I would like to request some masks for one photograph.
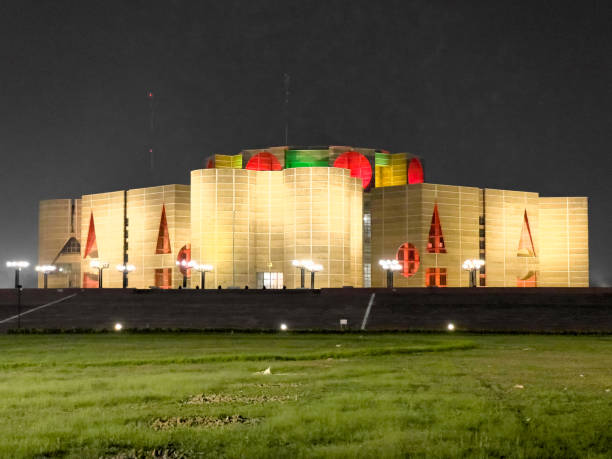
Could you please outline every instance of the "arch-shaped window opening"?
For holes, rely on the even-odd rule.
[[[369,160],[365,156],[358,152],[354,151],[348,151],[341,154],[334,162],[333,166],[339,168],[345,168],[350,170],[351,177],[361,178],[363,188],[366,189],[370,184],[372,177],[372,168]]]
[[[401,275],[407,278],[413,276],[418,270],[420,263],[420,259],[419,252],[413,244],[409,243],[403,243],[399,248],[396,255],[396,258],[402,266]]]

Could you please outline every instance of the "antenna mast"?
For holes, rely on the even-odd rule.
[[[284,120],[285,124],[284,135],[284,145],[288,146],[289,124],[289,99],[290,91],[289,93],[290,81],[290,76],[288,73],[284,73],[284,90],[285,94],[284,107]]]
[[[153,92],[151,90],[146,94],[149,101],[150,118],[149,135],[150,139],[149,144],[150,166],[150,171],[153,172],[154,168],[154,151],[155,129],[155,101]]]

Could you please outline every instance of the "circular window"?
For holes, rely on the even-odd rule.
[[[416,184],[424,182],[424,173],[423,169],[422,164],[419,159],[413,157],[410,161],[408,168],[408,184]]]
[[[191,270],[179,263],[183,262],[187,262],[191,261],[191,250],[190,243],[182,247],[178,253],[177,258],[178,265],[180,271],[183,276],[189,276]]]
[[[276,157],[272,154],[264,151],[253,156],[248,162],[246,166],[246,170],[267,171],[278,171],[282,170],[282,166]]]
[[[364,189],[370,184],[372,176],[372,169],[369,160],[363,155],[355,151],[349,151],[340,155],[334,162],[333,166],[339,168],[345,168],[350,170],[351,177],[356,177],[362,179],[362,185]]]
[[[407,278],[413,276],[418,270],[420,263],[420,259],[419,252],[413,244],[409,243],[403,243],[399,248],[395,257],[402,266],[401,274]]]

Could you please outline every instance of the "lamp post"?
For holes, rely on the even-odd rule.
[[[180,267],[181,271],[183,274],[183,279],[182,288],[186,288],[187,286],[187,270],[195,267],[198,264],[194,261],[187,261],[184,259],[180,261],[176,261],[176,265]]]
[[[90,267],[98,270],[99,279],[99,283],[98,288],[102,288],[103,284],[103,270],[108,268],[109,267],[109,263],[105,262],[101,262],[98,260],[92,260],[90,264]]]
[[[394,278],[393,273],[396,271],[400,271],[402,268],[401,264],[395,259],[379,259],[379,264],[382,268],[382,269],[386,271],[387,284],[387,288],[393,288],[393,282]]]
[[[25,261],[9,261],[5,263],[8,268],[13,268],[15,271],[15,288],[19,288],[20,284],[20,273],[21,269],[24,269],[30,266],[29,262]]]
[[[323,269],[322,265],[313,263],[307,267],[311,274],[311,289],[315,289],[315,273],[318,272],[322,271]]]
[[[300,288],[305,288],[305,272],[306,270],[310,271],[311,275],[311,289],[314,289],[314,285],[315,273],[323,270],[322,265],[314,263],[312,260],[293,260],[292,263],[293,266],[300,269]]]
[[[46,289],[48,288],[48,274],[57,270],[56,266],[52,265],[40,265],[35,267],[36,272],[41,272],[43,275],[43,288]]]
[[[300,288],[305,288],[305,266],[303,265],[304,261],[297,260],[293,260],[292,263],[293,266],[300,269]]]
[[[210,272],[213,271],[213,266],[208,264],[199,264],[194,262],[193,269],[200,272],[201,274],[201,288],[205,290],[205,280],[206,272]]]
[[[21,293],[22,287],[20,284],[19,274],[21,270],[26,268],[29,266],[29,262],[25,261],[9,261],[6,263],[6,267],[15,269],[15,287],[17,291],[17,328],[20,329],[21,302]]]
[[[123,274],[123,282],[122,284],[123,288],[127,288],[128,282],[128,273],[133,271],[135,270],[135,266],[131,264],[126,263],[124,264],[120,264],[116,265],[116,269]]]
[[[470,274],[470,287],[476,287],[476,272],[485,264],[485,260],[475,259],[468,259],[463,262],[462,269],[468,271]]]

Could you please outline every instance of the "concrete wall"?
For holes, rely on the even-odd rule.
[[[240,169],[206,169],[191,171],[191,236],[193,257],[200,262],[213,265],[215,270],[209,275],[211,286],[241,286],[257,287],[257,274],[266,272],[283,273],[283,284],[290,288],[299,287],[299,277],[291,262],[295,259],[310,259],[323,266],[323,271],[316,275],[316,285],[321,287],[362,286],[362,195],[361,180],[350,177],[349,170],[324,167],[301,167],[279,171],[255,171]]]
[[[166,269],[170,274],[170,287],[175,288],[182,283],[182,274],[176,266],[177,255],[182,248],[190,244],[190,187],[186,185],[168,185],[162,186],[128,190],[127,195],[128,239],[128,262],[136,267],[135,271],[128,275],[129,287],[144,288],[151,286],[162,286],[156,284],[156,270]],[[170,245],[168,253],[157,253],[157,246],[163,208],[165,213]]]
[[[68,287],[80,287],[80,276],[81,268],[80,253],[71,251],[74,246],[66,249],[66,245],[72,237],[80,241],[81,215],[81,199],[55,199],[40,201],[39,206],[39,218],[38,265],[54,264],[62,271],[57,271],[48,275],[48,284],[49,288]],[[38,274],[38,286],[43,287],[43,274]]]
[[[252,329],[277,329],[284,322],[293,330],[316,329],[338,330],[340,319],[348,319],[351,329],[359,329],[371,295],[376,293],[367,328],[371,330],[420,330],[445,331],[448,323],[453,323],[459,331],[540,332],[594,331],[612,333],[612,289],[553,288],[515,289],[494,288],[484,289],[411,289],[391,291],[384,289],[324,289],[320,291],[300,290],[221,290],[123,290],[119,289],[51,290],[25,290],[23,294],[23,311],[78,293],[72,298],[22,316],[22,328],[64,328],[111,329],[117,321],[127,328]],[[16,313],[16,293],[14,289],[0,290],[0,322]],[[16,320],[0,323],[0,332],[16,328]]]
[[[537,285],[545,287],[567,286],[574,287],[588,287],[589,283],[588,222],[588,200],[584,197],[569,198],[565,197],[558,198],[540,198],[540,278]]]

